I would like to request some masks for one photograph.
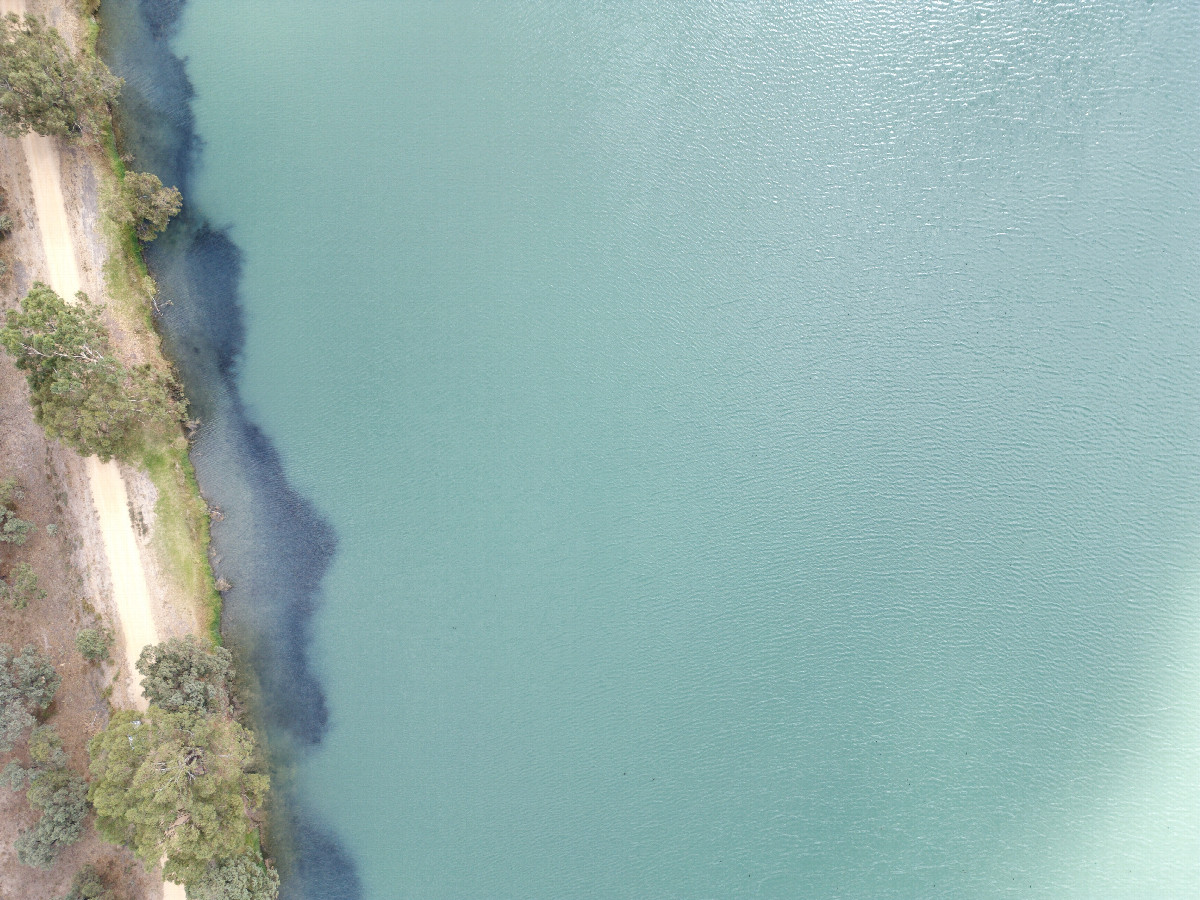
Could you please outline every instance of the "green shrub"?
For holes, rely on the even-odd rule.
[[[67,756],[63,749],[62,741],[55,728],[51,725],[44,725],[35,728],[31,734],[28,745],[29,754],[35,765],[49,769],[61,769],[66,767],[68,763]]]
[[[33,828],[20,832],[14,844],[20,862],[33,867],[47,869],[52,866],[61,850],[79,840],[87,813],[87,785],[85,780],[67,768],[67,757],[62,748],[61,739],[51,725],[36,728],[30,738],[30,755],[35,764],[33,768],[23,769],[12,762],[4,771],[3,777],[15,791],[28,781],[27,802],[42,815]]]
[[[0,214],[0,238],[7,236],[14,229],[14,222],[10,214]]]
[[[108,888],[94,866],[88,865],[81,868],[74,876],[70,891],[62,900],[116,900],[114,892]]]
[[[92,662],[99,662],[108,659],[113,639],[111,633],[106,629],[87,628],[80,631],[76,638],[76,647],[83,657]]]
[[[82,835],[84,821],[87,815],[87,783],[82,777],[65,769],[40,771],[30,779],[27,797],[30,806],[43,814],[33,828],[20,833],[15,842],[19,861],[28,866],[47,869],[53,865],[62,849],[78,841]]]

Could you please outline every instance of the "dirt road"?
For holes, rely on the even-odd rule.
[[[145,574],[131,520],[126,487],[115,462],[102,463],[94,457],[87,460],[87,472],[109,567],[114,600],[118,611],[131,684],[131,695],[144,704],[140,692],[140,679],[133,667],[144,646],[158,641]],[[48,270],[45,275],[51,287],[63,297],[72,297],[80,289],[81,281],[61,190],[59,153],[53,140],[37,136],[25,136],[21,141],[28,165]]]
[[[144,567],[133,529],[126,486],[115,462],[102,463],[95,456],[86,460],[89,484],[107,558],[114,600],[119,618],[132,697],[140,709],[147,705],[140,692],[140,678],[133,667],[145,645],[158,642]],[[27,135],[21,142],[29,168],[48,272],[44,273],[51,287],[64,297],[72,297],[80,288],[81,280],[68,225],[61,187],[59,154],[53,140]],[[164,882],[164,900],[185,900],[186,894],[182,885]]]

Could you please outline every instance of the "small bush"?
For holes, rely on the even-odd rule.
[[[106,629],[87,628],[80,631],[76,638],[76,647],[83,657],[92,662],[99,662],[108,659],[113,639],[111,633]]]
[[[81,868],[74,876],[70,891],[62,900],[115,900],[115,893],[108,888],[94,866],[89,865]]]
[[[68,758],[62,747],[62,741],[55,728],[51,725],[44,725],[34,729],[30,737],[28,747],[31,759],[38,766],[49,769],[61,769],[66,767],[68,763]]]
[[[11,763],[4,771],[4,778],[15,791],[28,781],[27,799],[31,807],[42,814],[33,828],[21,832],[15,843],[19,861],[33,867],[47,869],[52,866],[61,850],[79,840],[87,813],[87,785],[84,779],[67,768],[68,760],[57,732],[50,725],[36,728],[30,738],[30,755],[36,765],[28,770]]]
[[[82,835],[84,819],[87,815],[87,782],[80,776],[64,768],[39,772],[31,777],[26,799],[32,808],[43,814],[33,828],[21,832],[15,842],[19,861],[28,866],[45,869],[52,867],[62,849],[78,841]]]
[[[0,214],[0,238],[7,236],[14,229],[14,222],[12,218],[9,214]]]
[[[39,587],[37,575],[29,564],[23,562],[15,566],[7,581],[0,579],[0,597],[10,602],[14,609],[25,609],[29,602],[46,598],[46,592]]]
[[[19,546],[24,545],[35,528],[33,523],[16,517],[15,504],[17,500],[22,499],[23,494],[14,478],[0,480],[0,542],[9,543]]]

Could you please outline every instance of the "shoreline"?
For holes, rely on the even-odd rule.
[[[204,498],[222,512],[213,526],[210,559],[228,588],[222,592],[224,639],[238,658],[243,700],[249,705],[271,763],[272,795],[266,832],[289,898],[362,895],[356,866],[349,852],[303,801],[292,780],[298,761],[324,738],[329,719],[323,690],[308,660],[310,620],[322,601],[322,581],[336,551],[337,537],[318,509],[293,487],[276,450],[242,404],[236,373],[244,339],[241,287],[242,253],[225,230],[213,226],[189,200],[194,165],[201,151],[191,112],[192,91],[183,62],[171,50],[182,6],[148,8],[135,0],[104,0],[98,55],[128,84],[114,122],[122,153],[129,153],[141,168],[180,188],[185,198],[183,211],[164,235],[143,249],[160,291],[155,313],[164,353],[175,362],[193,416],[203,423],[192,433],[189,450]]]
[[[221,644],[220,598],[209,559],[210,515],[191,465],[188,443],[181,432],[146,442],[133,463],[103,462],[56,444],[75,485],[69,504],[81,537],[71,563],[89,596],[106,608],[102,617],[120,634],[113,664],[120,689],[112,696],[109,707],[146,709],[134,663],[143,647],[171,637],[207,634],[214,643]],[[18,205],[18,241],[26,248],[15,265],[12,292],[21,295],[33,281],[42,280],[67,299],[81,290],[102,307],[120,357],[165,372],[175,368],[166,355],[153,316],[154,287],[129,226],[117,226],[105,213],[105,195],[115,192],[123,172],[111,122],[97,143],[68,145],[35,134],[12,140],[5,167],[21,188],[7,193]],[[43,15],[79,52],[94,55],[99,23],[59,0],[0,0],[0,13]],[[158,890],[166,900],[184,900],[184,886],[163,881],[158,869]],[[0,881],[13,877],[22,888],[32,879],[29,869],[4,865]],[[73,747],[97,732],[97,716],[84,734],[63,732]],[[60,866],[44,878],[61,880]],[[81,600],[85,616],[92,610],[87,598]]]

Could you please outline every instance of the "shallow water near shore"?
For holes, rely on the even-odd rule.
[[[1200,877],[1200,312],[1197,296],[1200,11],[1190,3],[950,6],[770,5],[353,2],[190,0],[159,35],[178,56],[174,127],[204,139],[194,171],[191,140],[142,138],[150,164],[183,181],[192,216],[150,256],[171,300],[164,321],[204,421],[195,453],[204,490],[223,499],[216,544],[233,576],[229,623],[255,635],[269,718],[288,751],[287,786],[306,834],[288,898],[961,897],[1193,897]],[[136,12],[156,5],[104,0],[136,70]],[[133,88],[150,97],[171,62]]]

